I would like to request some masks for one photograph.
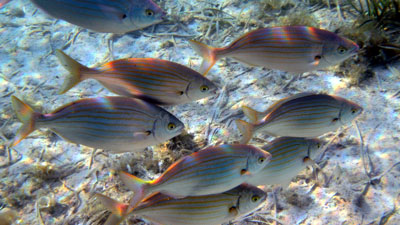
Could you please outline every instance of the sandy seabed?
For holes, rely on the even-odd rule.
[[[168,0],[161,4],[174,21],[161,24],[125,35],[95,33],[60,20],[49,17],[27,0],[14,0],[0,10],[0,121],[2,141],[0,148],[0,204],[15,209],[19,215],[14,224],[97,224],[107,213],[92,200],[93,192],[100,192],[119,200],[127,202],[131,194],[114,175],[116,170],[123,169],[148,179],[156,178],[174,159],[173,155],[188,154],[193,150],[174,153],[165,152],[165,145],[151,147],[142,154],[109,155],[100,150],[89,168],[92,149],[67,142],[44,129],[33,133],[11,151],[12,163],[8,163],[6,144],[15,134],[20,125],[11,107],[10,95],[19,96],[43,111],[47,112],[72,101],[82,98],[113,95],[94,80],[86,80],[62,96],[57,93],[67,73],[55,57],[54,50],[61,49],[84,65],[95,66],[110,60],[129,57],[149,57],[170,60],[197,69],[202,60],[188,45],[188,39],[196,38],[213,45],[224,46],[245,32],[256,28],[261,25],[253,20],[259,12],[257,4],[250,1],[197,1],[193,7],[190,1]],[[400,120],[400,97],[396,94],[400,89],[400,75],[398,71],[381,68],[376,69],[376,76],[356,86],[350,86],[348,78],[341,76],[332,69],[307,73],[283,92],[281,87],[293,76],[288,73],[253,67],[228,59],[218,61],[207,77],[222,87],[218,95],[191,103],[165,108],[186,124],[186,132],[194,136],[192,141],[197,149],[202,145],[236,141],[240,137],[233,121],[243,117],[240,108],[244,103],[260,111],[280,99],[303,91],[324,92],[348,98],[362,106],[364,111],[357,121],[362,137],[362,143],[354,124],[324,137],[326,141],[332,140],[325,152],[317,161],[322,169],[316,181],[310,169],[305,170],[285,189],[277,194],[278,206],[275,211],[271,187],[265,187],[269,191],[266,205],[249,216],[232,222],[236,224],[268,224],[277,221],[284,224],[400,224],[400,216],[398,208],[400,197],[400,166],[395,167],[383,176],[379,176],[400,160],[399,146]],[[314,12],[322,28],[332,30],[341,24],[329,20],[337,17],[336,11],[324,7]],[[268,137],[259,134],[251,143],[261,147]],[[127,224],[145,224],[138,218],[132,217]],[[368,152],[365,158],[367,177],[361,157],[363,151]],[[209,8],[222,8],[224,13]],[[271,17],[275,14],[284,12],[271,12]],[[371,178],[373,185],[368,185]]]

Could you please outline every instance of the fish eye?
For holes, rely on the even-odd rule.
[[[205,92],[209,90],[209,87],[205,85],[202,85],[200,88],[201,92]]]
[[[352,115],[353,114],[355,114],[358,110],[354,108],[351,110]]]
[[[251,200],[252,202],[256,202],[261,198],[259,196],[255,195],[253,196],[252,196]]]
[[[169,123],[168,126],[168,130],[172,130],[176,128],[176,125],[173,123]]]
[[[260,157],[259,159],[258,157],[258,162],[261,163],[262,163],[266,160],[265,159],[264,157]]]
[[[154,15],[154,11],[150,9],[146,9],[146,11],[145,12],[147,16],[153,16]]]
[[[319,143],[317,143],[317,148],[320,148],[321,146],[321,144]]]
[[[347,48],[343,47],[344,46],[339,46],[337,49],[338,53],[341,54],[345,54],[343,53],[347,52]]]

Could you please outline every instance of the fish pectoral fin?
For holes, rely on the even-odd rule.
[[[307,156],[303,158],[303,163],[307,166],[312,166],[318,168],[320,168],[317,163],[308,156]]]
[[[311,64],[314,66],[318,66],[322,57],[320,55],[316,55],[314,58],[314,59]]]
[[[236,217],[239,213],[236,207],[234,206],[233,206],[229,208],[229,213],[232,217]]]
[[[149,136],[153,133],[150,131],[139,132],[141,131],[137,132],[135,132],[133,133],[133,137],[138,138],[144,138]]]
[[[173,94],[175,95],[175,94],[179,96],[181,96],[185,94],[185,91],[179,90],[174,90]]]
[[[242,169],[240,172],[241,175],[243,176],[247,175],[248,176],[252,175],[251,174],[247,169]]]

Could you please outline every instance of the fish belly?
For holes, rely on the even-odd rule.
[[[233,58],[237,60],[245,63],[252,66],[256,66],[265,67],[269,69],[279,70],[289,72],[297,73],[301,73],[311,71],[317,67],[313,64],[313,60],[306,56],[300,56],[295,58],[282,56],[283,55],[277,56],[261,52],[255,52],[250,54],[248,53],[235,53]]]
[[[328,132],[335,131],[339,126],[336,124],[332,124],[332,119],[314,120],[311,118],[308,120],[303,120],[285,121],[273,122],[263,126],[261,129],[256,129],[261,131],[265,131],[269,134],[275,136],[303,137],[317,137],[322,135]]]
[[[202,202],[195,199],[189,198],[188,200],[193,201],[185,203],[185,199],[181,201],[177,201],[175,205],[174,202],[172,202],[158,206],[151,207],[144,212],[137,214],[146,218],[151,221],[161,224],[170,225],[219,225],[232,219],[229,214],[229,206],[232,205],[232,200],[228,198],[224,199],[208,199],[211,201],[206,201]],[[205,195],[204,198],[208,198]]]
[[[282,165],[273,165],[263,169],[263,170],[251,177],[247,182],[248,183],[256,186],[263,185],[279,185],[286,186],[290,184],[291,180],[299,174],[306,166],[306,165],[299,160],[288,164]]]
[[[144,136],[136,137],[133,135],[135,131],[118,132],[108,131],[110,132],[91,129],[79,128],[51,128],[54,132],[63,138],[70,142],[83,145],[94,148],[108,150],[115,153],[130,152],[140,151],[149,146],[156,144],[157,142],[152,135],[145,137]]]

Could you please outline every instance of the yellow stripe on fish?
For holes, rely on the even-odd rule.
[[[266,200],[266,193],[256,187],[247,184],[243,184],[228,191],[211,195],[197,196],[189,196],[184,198],[176,199],[161,193],[156,193],[143,200],[138,206],[132,210],[128,210],[128,205],[116,201],[100,194],[96,194],[97,198],[113,213],[106,222],[107,225],[116,225],[120,223],[130,214],[139,216],[149,220],[156,224],[175,225],[217,225],[228,222],[240,216],[246,215],[259,207]]]
[[[89,98],[76,101],[61,107],[53,112],[48,114],[42,114],[33,111],[31,107],[20,100],[16,97],[12,95],[12,105],[18,117],[23,124],[10,146],[14,146],[36,129],[43,128],[48,128],[67,140],[74,143],[81,144],[91,147],[108,150],[119,153],[122,152],[141,150],[149,146],[161,143],[180,134],[184,128],[183,123],[170,113],[159,107],[138,99],[123,97],[109,97]]]
[[[237,120],[236,124],[243,136],[241,143],[248,143],[252,137],[254,132],[264,132],[269,135],[276,136],[303,137],[316,137],[335,130],[341,126],[349,123],[359,115],[363,111],[362,107],[353,102],[340,97],[325,94],[301,93],[279,101],[272,106],[264,113],[258,112],[246,106],[243,111],[249,117],[252,122],[251,124],[241,120]],[[267,114],[263,117],[261,116]]]
[[[335,65],[356,54],[359,48],[354,42],[328,31],[312,27],[302,26],[287,26],[283,27],[275,27],[258,29],[247,33],[227,46],[222,48],[214,48],[193,40],[190,43],[194,49],[203,59],[199,72],[205,75],[218,60],[225,57],[230,57],[250,65],[259,66],[290,72],[301,73],[320,69]]]
[[[96,79],[111,91],[119,95],[139,98],[148,102],[163,105],[172,105],[185,103],[211,96],[216,94],[218,88],[214,83],[203,76],[199,73],[189,68],[179,64],[165,60],[148,58],[131,58],[116,60],[105,64],[97,68],[89,68],[80,64],[58,49],[56,54],[64,67],[70,72],[70,76],[65,81],[60,93],[64,93],[83,80],[88,79]]]
[[[309,165],[309,159],[314,159],[318,150],[321,149],[322,143],[319,139],[310,139],[290,137],[281,137],[276,139],[261,148],[267,151],[272,155],[272,159],[270,163],[259,172],[255,174],[246,182],[255,186],[263,185],[282,185],[283,187],[287,187],[292,179],[308,165]]]
[[[158,191],[178,198],[189,196],[195,196],[219,193],[235,187],[244,182],[267,165],[271,158],[270,154],[263,150],[250,145],[223,145],[206,148],[200,151],[184,157],[173,164],[158,178],[152,181],[145,181],[127,173],[120,173],[121,179],[129,188],[135,192],[135,195],[131,202],[131,209],[144,198],[150,194]]]

